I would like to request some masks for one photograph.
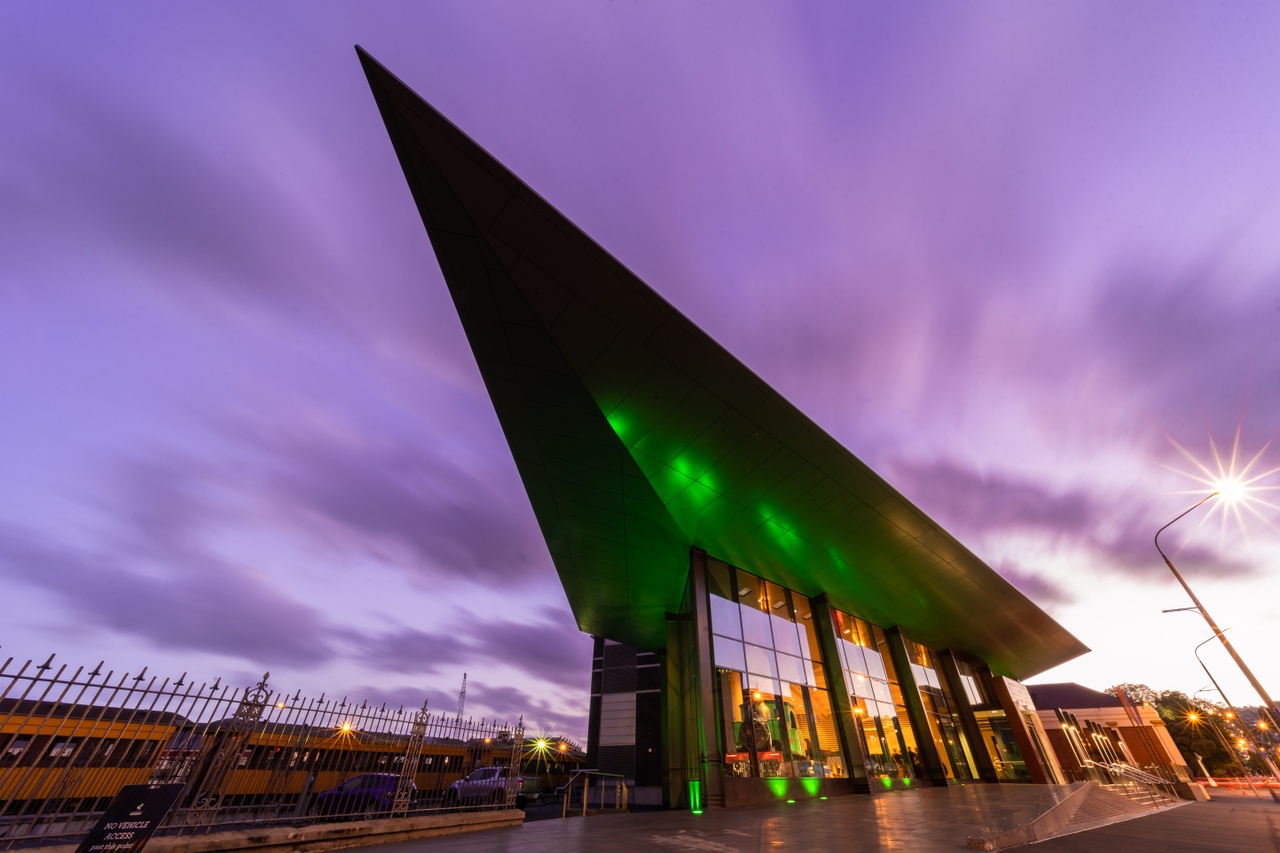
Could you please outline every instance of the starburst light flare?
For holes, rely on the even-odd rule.
[[[1207,523],[1216,513],[1220,515],[1220,535],[1225,536],[1228,517],[1234,518],[1240,531],[1247,539],[1248,533],[1242,509],[1269,526],[1274,526],[1271,519],[1262,514],[1260,506],[1280,511],[1280,505],[1264,498],[1263,493],[1280,491],[1280,485],[1267,485],[1262,482],[1280,471],[1280,466],[1259,471],[1263,457],[1275,440],[1274,436],[1246,461],[1241,451],[1241,425],[1239,422],[1229,453],[1216,442],[1211,433],[1208,437],[1211,461],[1207,464],[1167,434],[1168,441],[1194,466],[1191,471],[1169,465],[1161,465],[1198,483],[1196,487],[1175,492],[1179,494],[1216,496],[1200,523]]]

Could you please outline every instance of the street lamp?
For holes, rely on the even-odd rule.
[[[1218,638],[1264,703],[1268,715],[1277,715],[1277,706],[1234,648],[1221,629],[1217,625],[1183,577],[1159,545],[1159,535],[1170,526],[1214,497],[1223,494],[1223,489],[1219,488],[1176,517],[1157,531],[1154,538],[1155,545],[1166,565],[1173,574],[1213,632],[1214,636]],[[1280,724],[1280,717],[1273,719],[1273,724]]]
[[[1211,636],[1196,646],[1194,652],[1197,660],[1228,708],[1232,714],[1241,719],[1242,725],[1244,721],[1224,693],[1214,677],[1200,657],[1199,652],[1204,645],[1216,638]],[[1242,727],[1248,740],[1258,752],[1261,758],[1269,768],[1273,777],[1280,781],[1280,776],[1274,764],[1264,750],[1262,750],[1254,739],[1248,725],[1244,723]],[[1240,744],[1243,746],[1243,739]]]
[[[1217,725],[1215,721],[1210,718],[1205,721],[1217,736],[1225,751],[1240,769],[1243,778],[1256,798],[1261,798],[1255,787],[1248,769],[1242,761],[1239,754],[1226,739],[1225,735]],[[1212,776],[1208,776],[1211,787],[1218,787]],[[1197,725],[1197,720],[1192,720],[1192,725]]]

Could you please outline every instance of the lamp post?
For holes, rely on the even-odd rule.
[[[1207,719],[1207,723],[1217,736],[1227,754],[1232,758],[1241,771],[1243,778],[1256,798],[1261,798],[1257,791],[1247,768],[1242,761],[1237,751],[1227,740],[1223,733],[1218,727],[1215,721]],[[1217,787],[1217,783],[1209,776],[1211,786]]]
[[[1280,781],[1280,774],[1271,759],[1255,740],[1247,723],[1222,690],[1220,686],[1199,655],[1200,648],[1216,638],[1212,636],[1196,646],[1194,652],[1197,660],[1226,705],[1241,723],[1246,737],[1251,745],[1257,750],[1259,755],[1270,771],[1273,777]]]
[[[1170,526],[1214,497],[1220,495],[1220,491],[1214,491],[1166,524],[1157,531],[1154,538],[1157,549],[1169,569],[1187,594],[1214,634],[1221,642],[1246,678],[1263,701],[1266,709],[1266,714],[1272,716],[1272,724],[1280,728],[1280,720],[1275,703],[1248,667],[1185,580],[1159,545],[1159,535]]]

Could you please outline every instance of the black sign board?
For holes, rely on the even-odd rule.
[[[136,853],[141,850],[177,800],[185,786],[179,784],[142,784],[125,786],[119,791],[95,826],[87,833],[75,853]]]

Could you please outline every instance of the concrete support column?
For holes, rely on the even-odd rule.
[[[884,631],[890,659],[914,735],[921,764],[925,768],[926,777],[925,781],[938,786],[946,786],[948,782],[945,768],[933,739],[923,701],[910,664],[910,660],[900,628],[895,626]]]
[[[871,793],[870,779],[865,768],[867,763],[859,720],[853,712],[853,703],[841,662],[834,624],[826,595],[810,599],[813,628],[817,633],[822,653],[833,712],[838,722],[837,731],[844,753],[846,765],[853,790],[859,793]]]
[[[724,787],[723,755],[719,744],[717,711],[714,698],[714,684],[715,672],[712,664],[710,618],[707,582],[707,557],[704,551],[694,548],[690,554],[690,613],[694,647],[691,659],[694,664],[696,678],[689,686],[696,691],[698,752],[701,768],[701,780],[706,805],[710,807],[723,807],[725,802]]]
[[[663,727],[663,803],[670,808],[687,807],[687,785],[689,777],[689,717],[684,699],[685,686],[688,682],[686,662],[690,631],[688,618],[677,613],[668,613],[666,621],[667,637],[667,652],[664,689],[662,695]]]
[[[960,720],[962,732],[970,747],[969,752],[975,764],[974,771],[983,782],[998,782],[999,778],[990,753],[985,743],[962,679],[954,654],[950,648],[937,653],[937,658],[940,674],[954,700],[956,713]]]

